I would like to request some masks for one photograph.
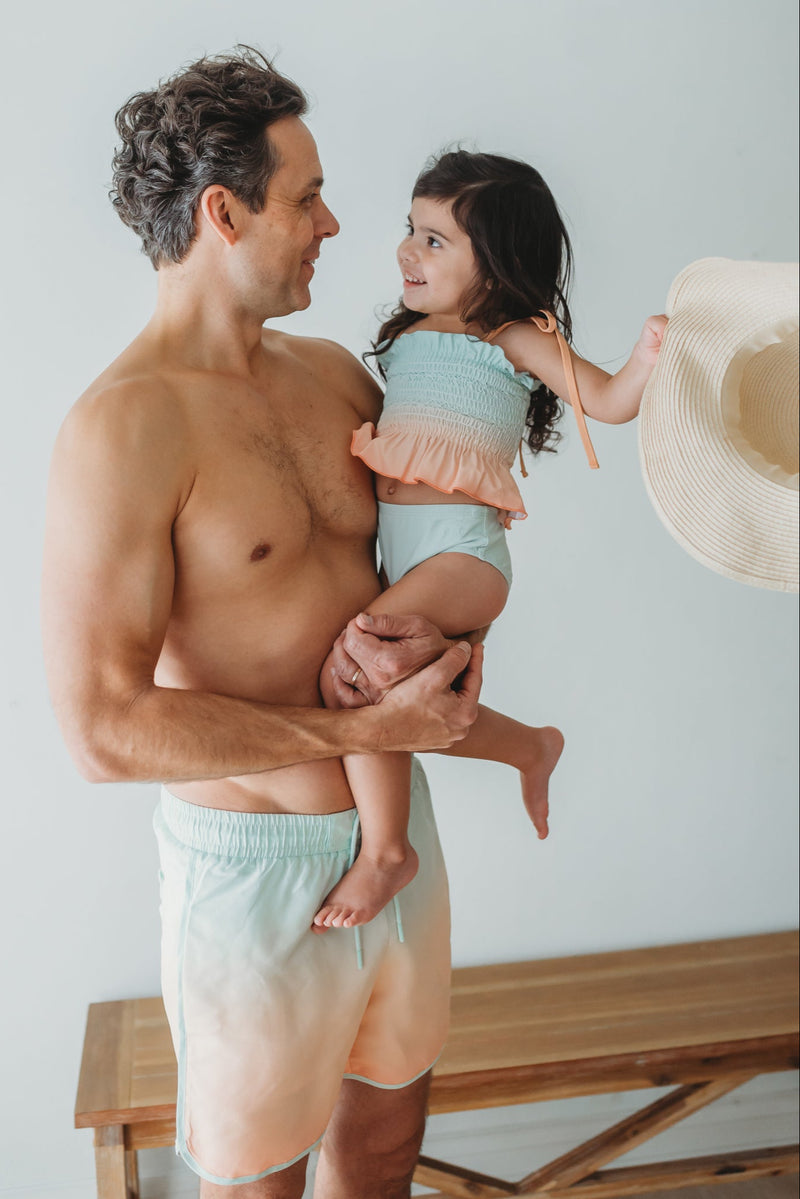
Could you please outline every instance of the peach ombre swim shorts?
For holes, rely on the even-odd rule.
[[[177,1152],[200,1177],[219,1184],[239,1184],[278,1171],[305,1156],[323,1136],[344,1076],[384,1088],[401,1088],[428,1071],[442,1049],[448,1024],[450,964],[447,882],[425,775],[414,761],[409,836],[420,858],[419,873],[399,895],[399,917],[392,903],[361,930],[331,929],[320,935],[310,931],[314,914],[355,855],[358,827],[355,809],[328,815],[254,814],[207,808],[182,801],[164,790],[154,818],[161,862],[162,976],[164,999],[178,1061]]]

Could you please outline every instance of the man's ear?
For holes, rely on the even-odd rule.
[[[233,246],[241,232],[239,226],[242,208],[228,189],[220,185],[212,185],[205,189],[201,196],[197,213],[226,245]]]

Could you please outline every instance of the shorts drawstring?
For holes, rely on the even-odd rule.
[[[404,943],[404,933],[399,898],[397,894],[393,900],[395,916],[396,928],[399,943]]]
[[[350,843],[350,849],[348,861],[348,871],[352,868],[357,855],[360,829],[360,818],[356,809]],[[357,966],[359,970],[363,970],[363,953],[361,931],[360,926],[355,926],[354,929]]]

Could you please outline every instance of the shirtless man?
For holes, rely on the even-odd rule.
[[[336,656],[342,694],[361,667],[371,695],[404,677],[380,704],[336,713],[319,709],[318,672],[340,630],[379,592],[374,561],[375,509],[370,475],[348,449],[352,429],[377,416],[380,392],[358,362],[335,344],[263,330],[263,321],[306,307],[320,245],[339,228],[321,197],[322,173],[300,91],[253,52],[203,60],[153,91],[136,96],[117,114],[122,146],[115,159],[115,205],[158,269],[158,304],[148,326],[74,405],[58,438],[52,467],[44,573],[44,636],[51,692],[65,738],[82,773],[91,781],[159,780],[166,784],[155,819],[162,864],[163,985],[179,1063],[178,1151],[201,1178],[201,1196],[296,1199],[303,1193],[308,1151],[326,1130],[315,1192],[326,1199],[407,1197],[422,1135],[429,1071],[446,1034],[449,969],[446,882],[423,775],[416,772],[410,832],[423,865],[399,902],[361,930],[310,931],[314,913],[357,850],[357,824],[339,755],[446,747],[465,735],[476,714],[480,651],[448,644],[421,620],[385,627],[402,640],[386,645],[352,625]],[[468,666],[460,691],[449,685]]]

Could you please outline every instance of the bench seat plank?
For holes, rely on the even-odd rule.
[[[134,1037],[132,1004],[128,1001],[91,1004],[89,1009],[76,1104],[76,1127],[91,1127],[120,1121],[91,1119],[94,1113],[127,1111],[131,1105],[130,1084]],[[84,1112],[90,1117],[85,1123],[77,1118]]]
[[[792,932],[623,952],[461,969],[454,972],[452,996],[452,1029],[436,1073],[453,1074],[557,1061],[581,1060],[718,1042],[739,1041],[797,1033],[798,1024],[798,933]]]

